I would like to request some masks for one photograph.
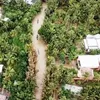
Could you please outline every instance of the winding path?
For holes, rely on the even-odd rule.
[[[38,71],[36,75],[36,82],[37,86],[35,96],[36,96],[36,100],[41,100],[42,95],[43,85],[44,81],[43,83],[45,77],[46,67],[46,54],[45,49],[46,51],[46,45],[41,38],[38,33],[38,31],[41,27],[41,24],[42,26],[44,21],[45,15],[45,9],[48,7],[46,6],[48,5],[44,4],[43,3],[41,11],[36,17],[33,21],[32,26],[33,24],[33,35],[32,40],[33,46],[35,50],[37,55],[37,59],[36,70]]]

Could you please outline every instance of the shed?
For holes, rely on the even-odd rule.
[[[65,90],[71,90],[69,91],[76,93],[74,94],[80,93],[83,88],[79,86],[66,84],[64,87]]]
[[[90,34],[86,36],[86,39],[84,39],[84,44],[86,51],[90,52],[89,51],[91,50],[100,49],[100,34],[92,35],[90,35]]]
[[[100,66],[100,55],[82,55],[78,56],[77,62],[78,66],[78,68],[99,68]]]

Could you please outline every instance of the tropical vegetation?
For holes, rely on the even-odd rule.
[[[38,12],[40,12],[41,7],[41,3],[39,2],[37,2],[33,5],[26,4],[23,0],[4,0],[3,3],[2,10],[3,8],[3,17],[6,17],[10,19],[8,21],[4,21],[0,20],[0,64],[3,64],[4,66],[4,70],[2,75],[0,79],[1,83],[0,82],[0,87],[3,88],[7,89],[10,93],[11,94],[9,100],[32,100],[34,96],[33,93],[35,86],[36,86],[34,78],[28,79],[27,81],[26,77],[26,73],[28,70],[29,63],[28,62],[28,54],[30,51],[31,45],[32,27],[32,21]]]
[[[46,72],[43,91],[42,100],[55,100],[53,99],[60,100],[99,100],[100,98],[100,72],[94,72],[95,78],[98,81],[87,81],[87,80],[75,82],[73,78],[76,77],[77,73],[76,65],[70,66],[71,62],[76,60],[77,56],[80,54],[85,54],[84,46],[82,42],[82,41],[87,34],[100,34],[100,0],[47,0],[48,9],[46,13],[46,17],[43,25],[39,31],[39,33],[45,42],[46,42],[47,46],[46,54],[47,54]],[[28,61],[30,60],[29,55],[33,56],[36,53],[32,51],[32,43],[31,39],[32,35],[32,21],[37,14],[41,9],[41,4],[39,0],[35,4],[31,5],[24,2],[24,0],[5,0],[1,0],[0,3],[1,6],[3,4],[2,8],[3,10],[3,18],[5,18],[6,17],[10,19],[6,21],[0,20],[0,64],[3,64],[4,66],[3,72],[0,76],[0,88],[4,88],[8,90],[11,94],[9,100],[35,100],[35,98],[34,94],[36,85],[35,79],[35,75],[33,72],[33,76],[27,78],[27,72],[30,71],[29,68],[30,65]],[[77,95],[68,90],[65,90],[64,87],[65,84],[69,84],[78,85],[83,87],[83,89],[80,94],[81,95]],[[100,51],[96,50],[97,51],[91,51],[90,54],[99,54],[100,52]],[[1,3],[1,1],[3,1],[3,3]]]
[[[48,45],[47,54],[48,59],[47,62],[47,72],[46,76],[45,85],[44,91],[43,100],[52,100],[55,98],[59,99],[60,100],[99,100],[100,98],[99,94],[100,84],[99,80],[98,81],[98,82],[88,82],[85,80],[84,82],[78,81],[80,82],[76,83],[73,81],[73,77],[75,77],[76,73],[75,66],[71,66],[75,68],[68,69],[70,68],[65,68],[64,65],[65,63],[69,63],[74,60],[76,59],[79,54],[85,54],[84,46],[82,42],[82,41],[87,34],[100,34],[100,5],[100,1],[98,0],[49,0],[47,1],[48,5],[48,10],[46,14],[46,18],[44,24],[40,30],[39,29],[39,33]],[[79,85],[83,87],[83,90],[80,96],[76,96],[72,93],[69,92],[71,91],[63,91],[65,90],[61,87],[66,84],[75,84]],[[91,51],[90,54],[99,54],[99,53],[98,49],[97,51]],[[97,79],[100,79],[100,74],[97,72],[95,72],[96,77]],[[58,66],[57,61],[59,61],[60,59],[61,64],[62,65]],[[56,97],[55,95],[56,93]]]

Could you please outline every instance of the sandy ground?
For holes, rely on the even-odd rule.
[[[37,54],[37,59],[36,70],[38,71],[36,75],[36,81],[37,85],[36,92],[35,97],[36,95],[36,100],[41,100],[42,95],[43,85],[44,81],[43,83],[45,77],[46,67],[46,51],[45,53],[46,46],[42,39],[41,38],[38,33],[38,31],[41,27],[42,23],[43,24],[45,16],[45,10],[47,7],[46,3],[45,5],[44,3],[41,10],[41,14],[40,12],[33,21],[32,26],[33,24],[33,33],[32,42],[35,50]]]

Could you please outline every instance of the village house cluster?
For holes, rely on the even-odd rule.
[[[99,71],[100,69],[100,54],[98,55],[91,55],[90,51],[93,50],[100,50],[100,34],[95,34],[97,35],[87,35],[85,39],[84,40],[84,45],[86,52],[87,53],[89,54],[83,55],[79,55],[77,60],[78,70],[79,68],[78,73],[78,78],[75,79],[80,79],[80,80],[84,78],[88,78],[86,79],[91,80],[94,78],[94,70]]]
[[[95,34],[97,35],[87,35],[85,39],[83,40],[84,48],[85,46],[86,55],[79,55],[77,59],[77,68],[78,72],[77,73],[77,77],[74,78],[75,81],[81,80],[79,81],[87,80],[89,81],[94,80],[94,70],[96,71],[100,71],[100,54],[98,55],[91,55],[90,51],[95,50],[100,50],[100,34]],[[81,87],[79,86],[66,84],[64,87],[65,90],[70,90],[72,92],[76,94],[80,93],[83,88],[84,87]]]

